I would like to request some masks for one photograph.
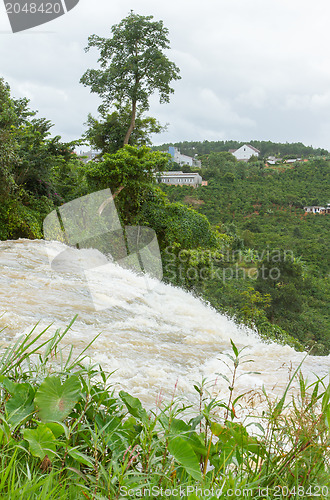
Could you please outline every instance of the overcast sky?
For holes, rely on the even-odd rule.
[[[65,141],[78,139],[85,129],[84,125],[89,111],[96,117],[99,98],[78,82],[87,68],[97,67],[97,51],[93,48],[87,55],[83,50],[91,33],[110,37],[110,27],[125,17],[132,8],[138,14],[154,16],[155,20],[162,20],[169,31],[171,50],[168,55],[180,67],[182,79],[174,83],[175,91],[169,104],[159,104],[156,94],[151,100],[150,116],[154,116],[163,124],[169,123],[167,132],[154,137],[154,144],[187,140],[270,140],[278,142],[291,142],[300,141],[308,145],[330,149],[330,2],[324,0],[248,0],[169,0],[165,3],[152,0],[80,0],[79,4],[67,14],[42,26],[20,33],[12,34],[3,1],[0,6],[0,45],[1,75],[10,85],[13,97],[29,97],[31,109],[39,110],[39,116],[49,119],[54,123],[53,134],[60,134]]]

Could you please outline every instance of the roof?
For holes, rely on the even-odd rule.
[[[244,146],[246,146],[253,150],[254,151],[258,153],[260,153],[260,151],[256,148],[252,146],[249,144],[244,144],[237,149],[231,149],[227,152],[232,153],[234,153]]]
[[[197,172],[194,172],[186,173],[175,171],[166,172],[160,173],[160,176],[163,177],[184,177],[195,176],[199,176],[201,175]]]
[[[256,152],[260,153],[260,151],[256,148],[252,146],[250,144],[246,145]]]

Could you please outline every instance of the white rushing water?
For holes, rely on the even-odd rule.
[[[45,241],[20,240],[0,242],[0,329],[7,327],[1,334],[3,345],[8,345],[13,338],[29,331],[39,321],[38,331],[52,323],[48,336],[59,327],[64,328],[77,313],[78,318],[63,342],[74,345],[78,349],[82,349],[92,338],[101,333],[89,352],[93,361],[99,362],[106,371],[116,371],[112,378],[114,383],[140,397],[148,404],[154,404],[160,391],[169,399],[176,385],[176,396],[197,397],[192,385],[205,377],[214,383],[214,390],[228,396],[228,384],[216,374],[220,372],[228,375],[228,370],[222,361],[224,353],[231,353],[230,338],[238,347],[249,346],[244,352],[253,362],[241,365],[237,389],[252,394],[264,385],[269,395],[281,395],[291,375],[304,356],[288,347],[262,343],[253,333],[239,328],[230,320],[183,290],[159,283],[148,293],[143,285],[143,278],[114,264],[110,264],[110,271],[105,277],[95,275],[94,288],[99,289],[109,303],[109,308],[99,311],[95,310],[86,278],[76,269],[58,272],[50,268]],[[311,382],[315,374],[321,377],[330,374],[330,357],[308,357],[303,363],[303,372]],[[73,250],[77,255],[83,253],[92,267],[98,263],[99,253],[93,250]],[[252,370],[261,374],[248,374]]]

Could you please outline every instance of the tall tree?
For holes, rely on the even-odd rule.
[[[88,69],[80,80],[82,84],[91,88],[91,92],[99,94],[103,101],[99,109],[104,115],[112,104],[118,109],[124,109],[129,103],[131,112],[130,121],[123,143],[127,145],[135,126],[137,111],[143,112],[149,110],[149,98],[155,91],[159,91],[160,103],[169,102],[169,95],[175,91],[169,84],[174,80],[180,79],[178,67],[168,59],[164,51],[170,48],[167,28],[165,28],[162,21],[152,21],[153,16],[142,16],[132,12],[117,25],[111,27],[112,38],[105,38],[94,34],[89,37],[86,51],[95,46],[100,52],[99,62],[101,69]]]

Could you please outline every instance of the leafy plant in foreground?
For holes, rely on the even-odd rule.
[[[131,497],[157,498],[155,491],[182,489],[181,498],[193,499],[197,496],[186,492],[195,487],[209,492],[203,498],[227,498],[232,489],[254,488],[254,499],[267,498],[261,492],[263,487],[269,490],[269,498],[273,498],[275,487],[290,488],[290,498],[301,498],[301,489],[320,487],[320,498],[326,498],[329,491],[329,462],[330,386],[322,378],[308,385],[297,368],[282,398],[274,402],[265,394],[265,406],[262,415],[253,415],[251,408],[248,422],[239,418],[243,395],[233,398],[234,385],[239,375],[238,368],[245,358],[235,344],[231,342],[232,354],[227,355],[233,364],[231,381],[225,377],[229,384],[229,394],[226,401],[209,393],[207,380],[195,385],[198,396],[197,406],[174,399],[156,408],[147,410],[139,399],[124,391],[115,394],[109,383],[109,376],[99,366],[83,366],[85,352],[75,358],[71,347],[66,356],[59,344],[68,329],[44,341],[35,330],[4,351],[1,358],[0,397],[0,498],[40,499],[45,498],[74,498],[107,499],[124,498],[129,490]],[[299,384],[299,395],[288,402],[288,391],[294,380]],[[259,432],[248,433],[251,423]]]

